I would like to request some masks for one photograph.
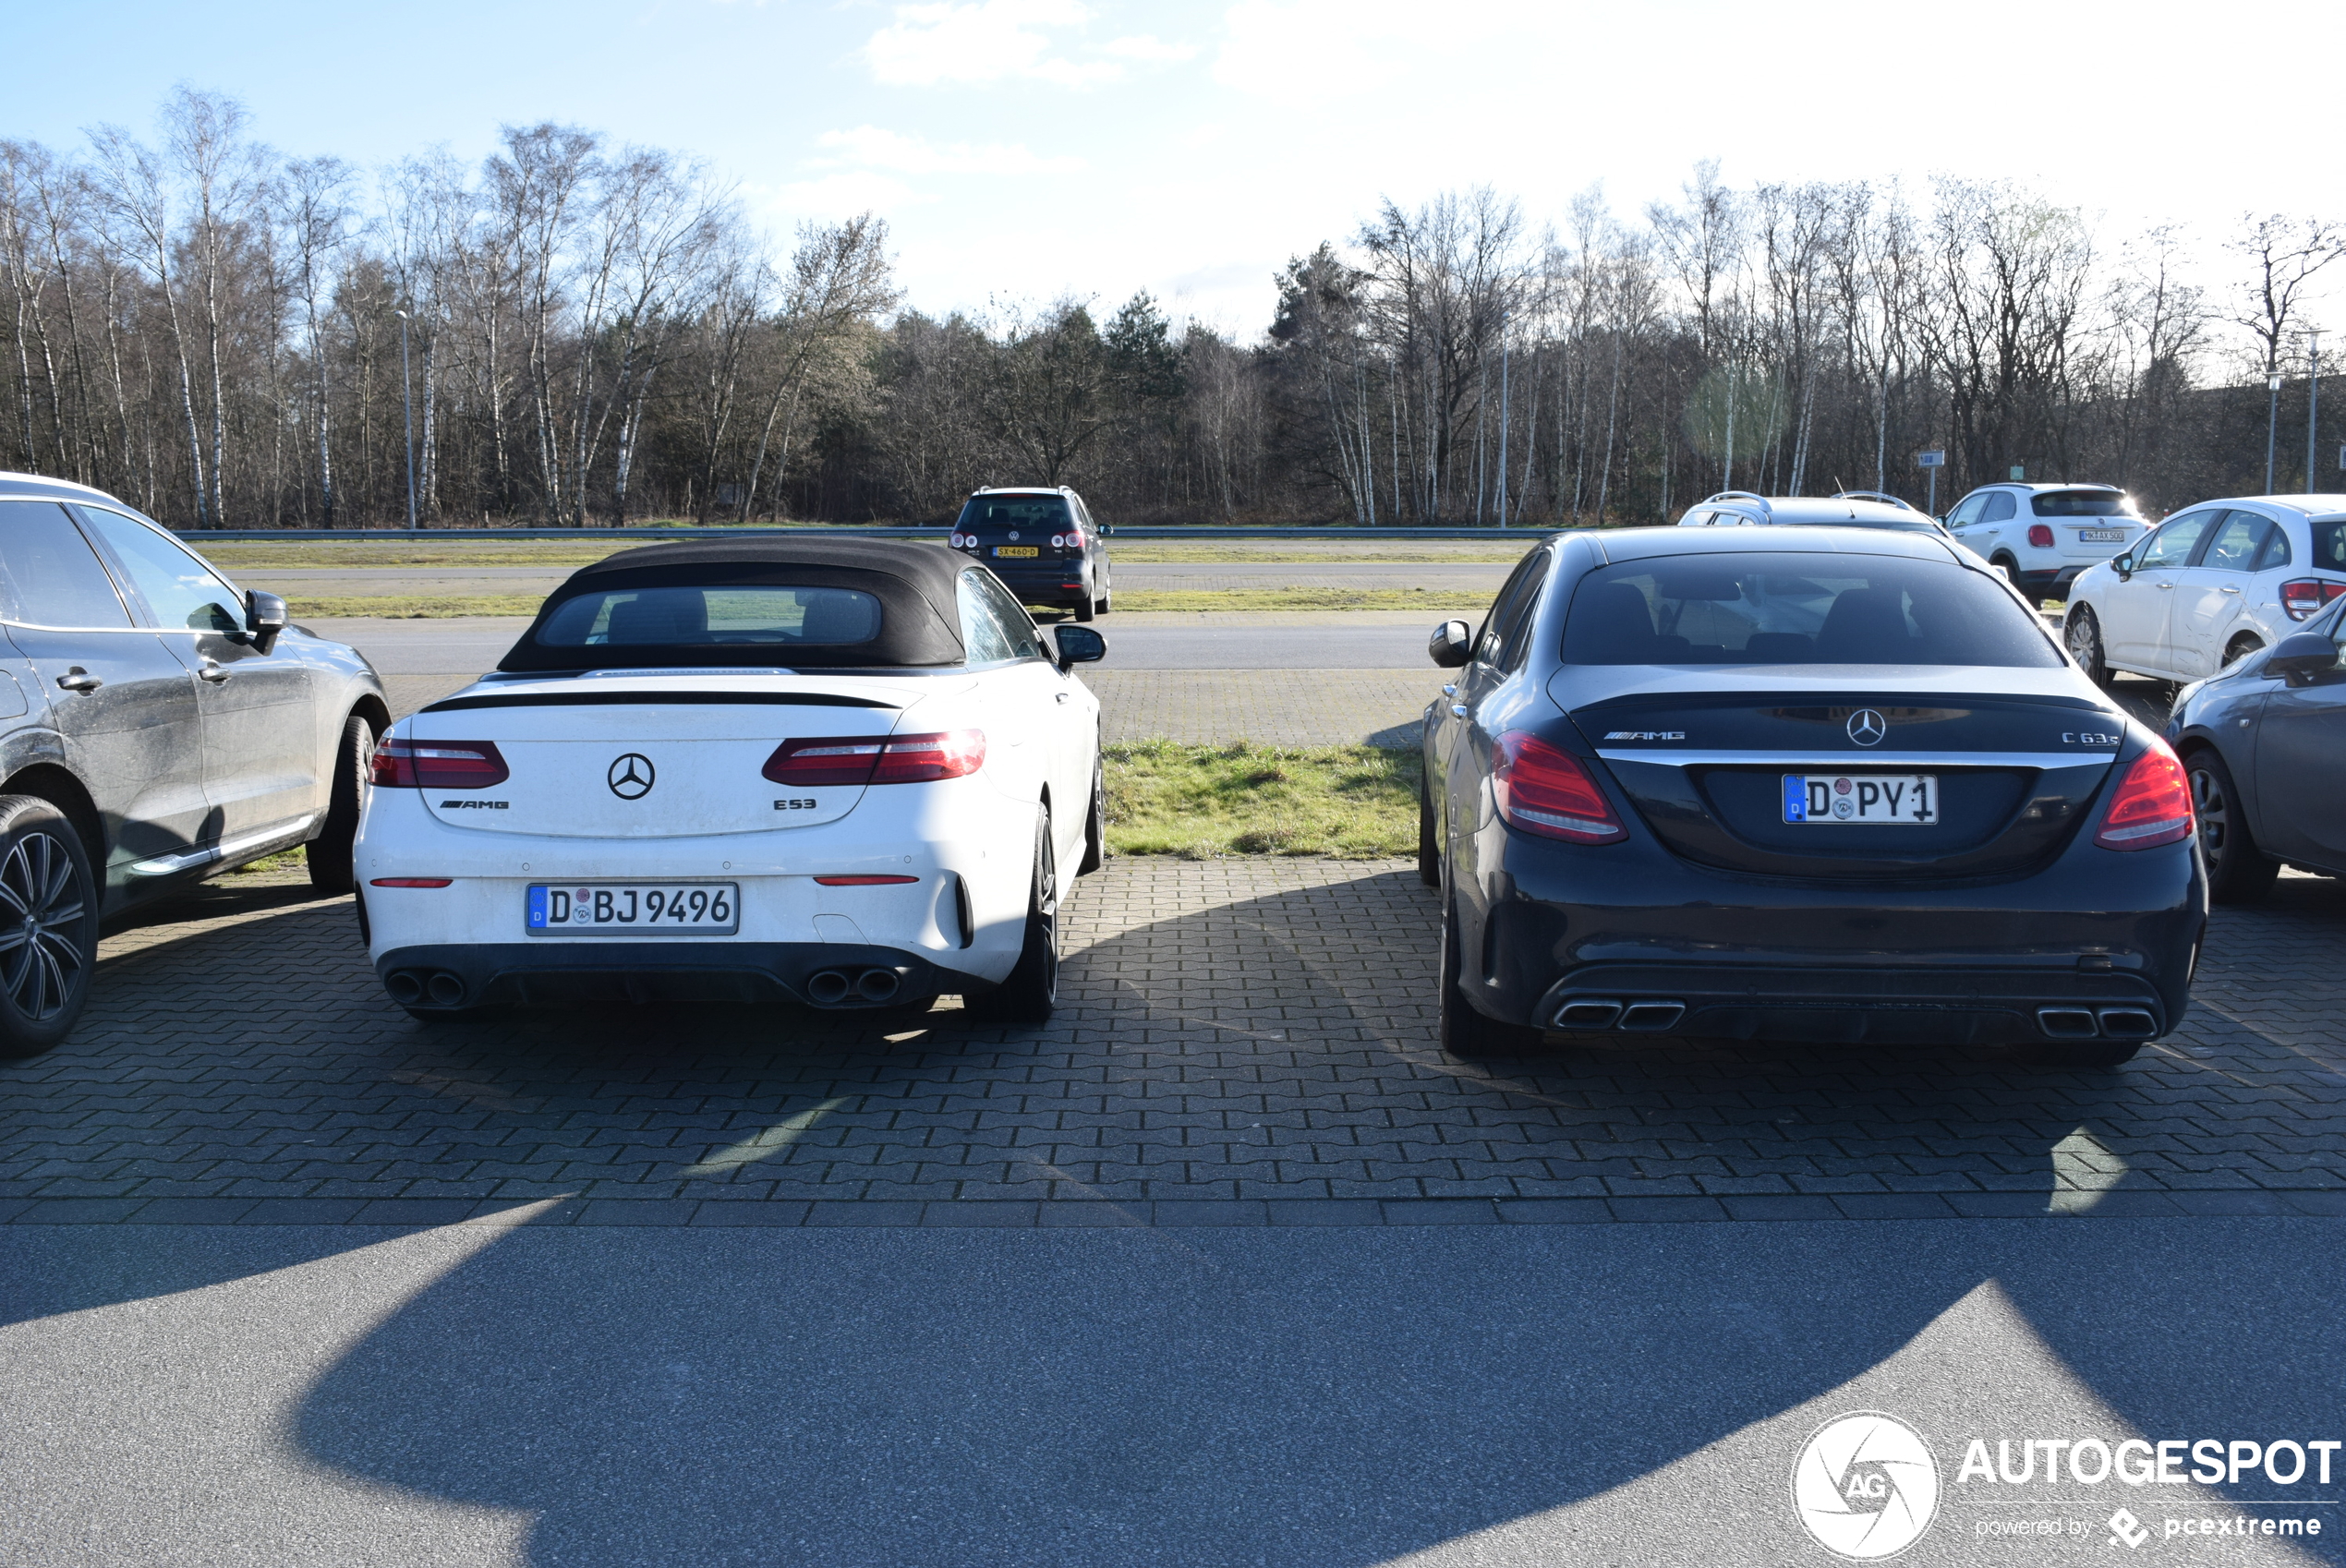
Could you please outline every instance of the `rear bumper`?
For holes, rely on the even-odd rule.
[[[377,973],[394,1001],[421,1009],[446,1010],[497,1004],[699,1002],[795,1003],[834,1011],[923,1004],[940,995],[991,990],[985,980],[940,967],[918,953],[886,947],[817,943],[538,942],[490,945],[421,945],[391,949],[376,959]]]
[[[987,565],[1023,603],[1075,606],[1089,594],[1088,582],[1080,562],[1064,571],[1056,562],[1043,570],[1005,570],[1003,565],[988,561]]]
[[[2066,597],[2075,578],[2096,562],[2086,562],[2038,570],[2023,570],[2015,573],[2014,584],[2025,592],[2046,597]]]

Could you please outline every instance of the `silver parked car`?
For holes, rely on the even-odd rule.
[[[365,766],[391,715],[378,675],[357,651],[287,625],[283,599],[238,591],[160,526],[102,491],[39,476],[0,472],[0,1056],[29,1056],[65,1039],[87,998],[103,920],[272,852],[308,843],[310,878],[322,891],[347,892]]]

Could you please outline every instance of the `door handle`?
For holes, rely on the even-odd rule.
[[[1456,683],[1447,683],[1441,688],[1444,694],[1455,698],[1457,689]]]
[[[2237,585],[2227,585],[2222,587],[2221,593],[2236,595],[2243,591]]]
[[[213,662],[208,660],[197,672],[199,678],[212,683],[221,683],[229,679],[230,670]]]
[[[102,679],[87,672],[83,667],[76,666],[70,668],[67,673],[56,678],[56,685],[67,691],[86,694],[99,689],[103,683]]]
[[[1070,694],[1064,692],[1055,693],[1055,703],[1063,704],[1069,700]]]
[[[1469,710],[1465,705],[1453,704],[1451,709],[1454,716],[1463,718],[1467,716]]]
[[[2155,585],[2161,591],[2171,591],[2175,585],[2170,582],[2159,582]]]

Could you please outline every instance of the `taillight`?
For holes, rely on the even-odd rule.
[[[950,535],[949,541],[951,548],[958,549],[962,548],[964,544],[964,536],[957,531]]]
[[[2304,579],[2284,583],[2279,589],[2281,607],[2294,620],[2302,621],[2310,618],[2324,606],[2346,593],[2346,583],[2317,579]]]
[[[2195,828],[2187,775],[2172,751],[2163,740],[2154,740],[2151,748],[2134,761],[2116,790],[2094,841],[2099,847],[2120,850],[2134,850],[2174,843],[2192,837]]]
[[[434,889],[444,888],[453,885],[453,879],[445,877],[386,877],[371,879],[369,885],[377,887]]]
[[[1626,831],[1583,763],[1526,731],[1509,731],[1499,736],[1494,746],[1493,790],[1499,813],[1510,825],[1529,832],[1581,843],[1608,843],[1626,838]]]
[[[2051,526],[2037,523],[2028,528],[2026,536],[2028,544],[2033,548],[2047,549],[2053,547],[2055,540]]]
[[[1063,548],[1079,549],[1084,547],[1084,537],[1080,531],[1070,531],[1065,535]]]
[[[986,741],[981,730],[888,736],[793,739],[782,742],[762,768],[763,777],[775,783],[803,786],[887,784],[932,781],[961,777],[975,772],[985,761]]]
[[[476,741],[446,741],[395,737],[382,741],[372,754],[371,781],[377,787],[439,789],[482,789],[504,783],[510,773],[494,742]]]

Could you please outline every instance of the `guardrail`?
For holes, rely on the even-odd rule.
[[[949,525],[922,527],[804,525],[766,527],[720,526],[654,526],[616,528],[253,529],[172,530],[176,536],[192,543],[412,543],[517,540],[622,539],[646,543],[778,537],[940,538],[950,531]],[[1554,530],[1528,527],[1253,527],[1171,525],[1116,527],[1108,539],[1446,540],[1481,543],[1520,541],[1527,547]]]

